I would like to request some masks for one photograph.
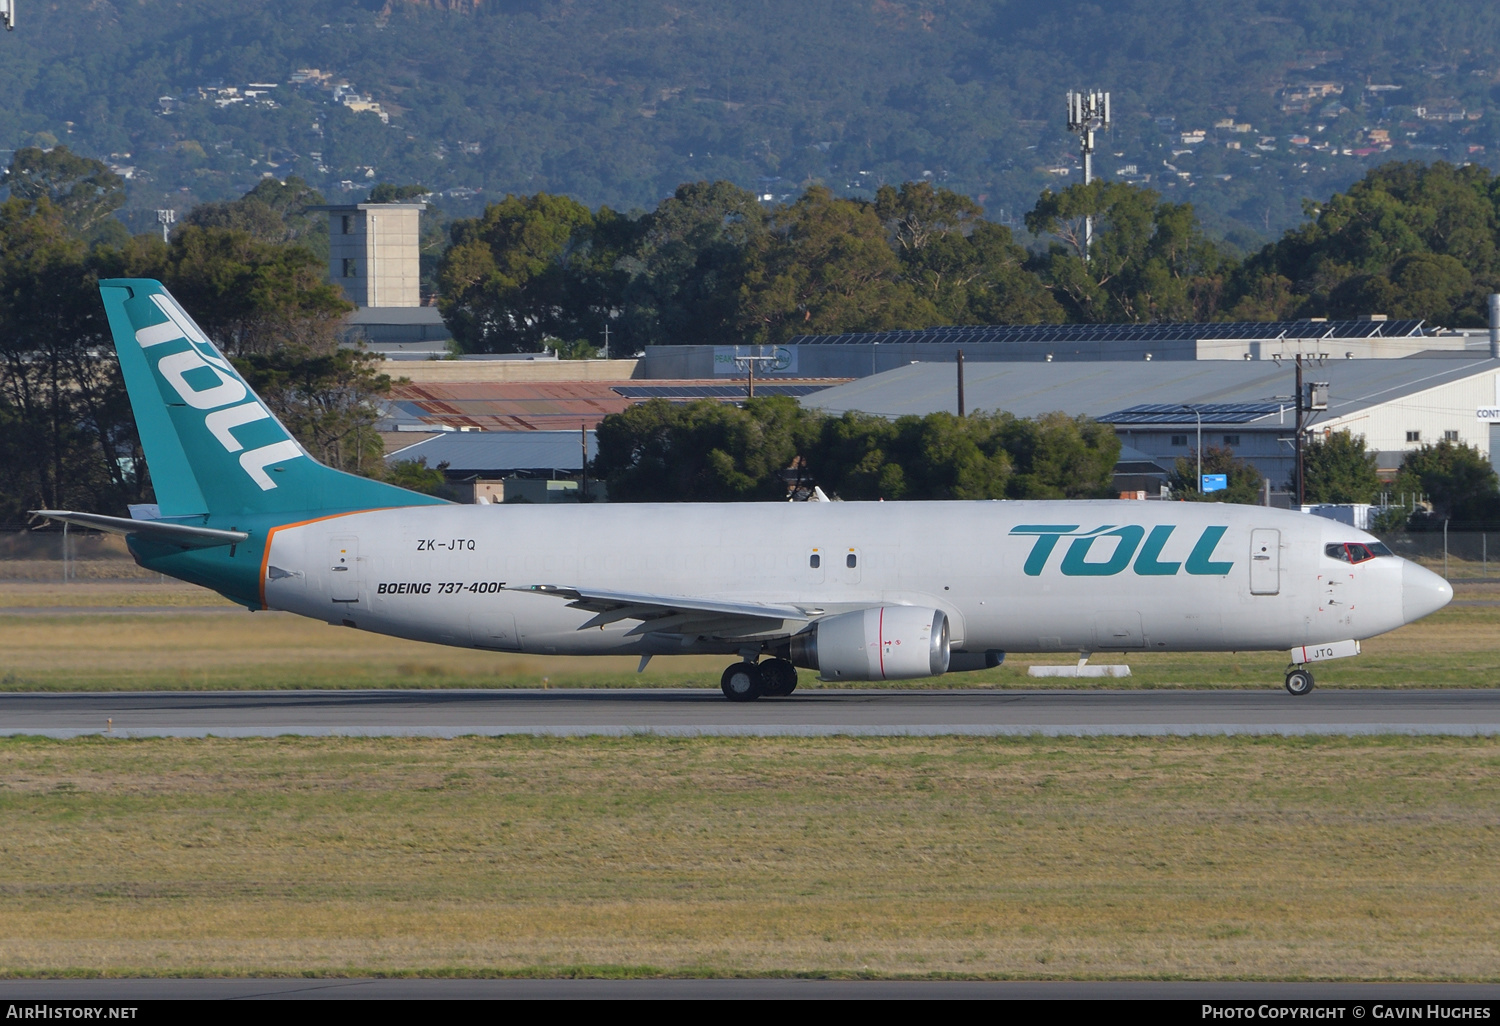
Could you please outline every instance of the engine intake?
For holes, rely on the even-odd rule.
[[[949,667],[949,624],[942,610],[908,606],[883,606],[834,615],[822,619],[791,639],[791,661],[798,666],[819,671],[820,679],[848,681],[902,679],[942,675]]]

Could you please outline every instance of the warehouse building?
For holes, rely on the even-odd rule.
[[[967,362],[1180,361],[1273,361],[1304,353],[1320,353],[1331,359],[1389,359],[1436,353],[1488,353],[1488,331],[1448,331],[1432,328],[1417,320],[1388,320],[1377,315],[1354,321],[1305,320],[1278,322],[957,326],[884,332],[800,336],[780,345],[756,347],[696,345],[646,347],[642,375],[649,378],[693,378],[745,376],[745,356],[760,356],[755,373],[759,377],[845,378],[864,377],[918,361],[953,362],[961,349]]]
[[[1150,478],[1147,463],[1157,465],[1162,481],[1177,459],[1192,454],[1201,435],[1203,447],[1225,447],[1263,472],[1278,488],[1293,476],[1295,431],[1294,366],[1291,361],[1100,362],[994,363],[966,366],[964,379],[967,410],[1004,411],[1026,418],[1058,410],[1111,423],[1121,438],[1135,479]],[[1484,353],[1393,359],[1337,359],[1309,362],[1304,381],[1328,383],[1328,410],[1313,415],[1308,429],[1315,434],[1348,429],[1378,453],[1381,472],[1393,475],[1406,451],[1445,439],[1472,444],[1500,465],[1500,429],[1481,412],[1500,405],[1500,362]],[[955,364],[917,363],[816,393],[801,400],[804,406],[834,414],[855,411],[887,417],[957,410],[957,378]]]

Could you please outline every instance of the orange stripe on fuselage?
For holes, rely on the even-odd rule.
[[[278,525],[269,529],[266,536],[260,573],[259,592],[263,610],[269,610],[265,595],[269,563],[269,558],[275,533],[283,529],[294,528],[341,517],[405,507],[381,507],[373,509],[353,511],[322,516],[302,521]]]

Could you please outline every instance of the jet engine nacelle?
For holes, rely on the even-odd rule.
[[[928,608],[905,606],[883,606],[833,615],[820,620],[791,639],[791,659],[795,665],[819,671],[820,679],[847,681],[902,679],[942,675],[949,666],[949,624],[944,612]]]

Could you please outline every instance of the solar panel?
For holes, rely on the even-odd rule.
[[[1280,413],[1287,408],[1287,403],[1269,402],[1248,402],[1240,403],[1178,404],[1142,404],[1097,417],[1100,422],[1115,424],[1195,424],[1199,422],[1210,424],[1244,424]]]
[[[691,386],[635,386],[613,386],[612,391],[625,398],[634,399],[664,398],[677,400],[741,398],[745,396],[747,386],[742,383],[738,384]],[[779,396],[800,397],[810,395],[831,387],[827,385],[789,384],[777,384],[757,381],[755,388],[757,396]]]
[[[1068,342],[1242,340],[1286,338],[1303,339],[1352,339],[1382,337],[1419,337],[1425,334],[1421,319],[1377,321],[1302,321],[1262,322],[946,326],[922,329],[840,334],[819,334],[794,337],[790,345],[970,344],[1018,342]]]

